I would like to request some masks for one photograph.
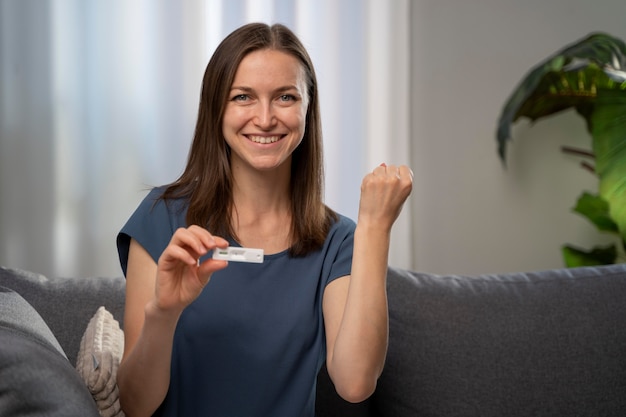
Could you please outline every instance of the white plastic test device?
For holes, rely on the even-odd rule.
[[[264,259],[264,253],[262,249],[247,248],[239,247],[228,247],[223,249],[219,248],[214,249],[212,257],[214,259],[239,262],[256,263],[262,263]]]

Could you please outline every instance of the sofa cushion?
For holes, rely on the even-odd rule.
[[[626,265],[609,266],[472,277],[438,276],[395,269],[390,270],[388,283],[390,318],[390,341],[386,365],[375,395],[377,407],[384,416],[476,416],[585,415],[624,416],[626,402]]]
[[[65,278],[51,278],[35,273],[23,270],[0,267],[0,285],[12,289],[18,293],[34,307],[44,320],[52,331],[71,363],[75,365],[81,338],[89,321],[100,306],[104,306],[123,326],[125,280],[121,277]]]
[[[0,287],[0,409],[3,417],[16,417],[42,415],[53,417],[99,417],[98,411],[92,398],[78,374],[63,353],[58,343],[37,312],[17,293],[4,287]]]

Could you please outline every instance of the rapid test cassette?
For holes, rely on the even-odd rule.
[[[214,259],[230,261],[254,263],[262,263],[264,259],[264,253],[262,249],[247,248],[239,247],[229,247],[222,249],[217,247],[213,252],[212,258]]]

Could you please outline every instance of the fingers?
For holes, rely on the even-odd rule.
[[[225,268],[228,266],[228,261],[223,260],[207,259],[198,266],[198,271],[200,275],[204,277],[205,281],[209,278],[212,273]]]
[[[413,173],[411,169],[405,165],[395,166],[397,165],[387,165],[383,163],[377,167],[369,174],[364,178],[362,186],[362,193],[368,189],[378,189],[378,193],[385,191],[398,195],[403,200],[408,197],[412,189]]]
[[[184,263],[191,266],[198,265],[198,260],[209,252],[217,247],[223,248],[228,246],[228,242],[224,239],[216,236],[211,235],[208,231],[198,226],[193,225],[188,228],[181,228],[177,229],[172,237],[168,246],[164,252],[162,257],[164,261],[176,261]]]
[[[395,165],[388,165],[383,163],[374,169],[373,174],[376,175],[394,176],[400,179],[409,179],[412,183],[413,177],[413,172],[408,166],[404,165],[397,166]]]
[[[212,235],[204,229],[198,226],[192,226],[187,228],[180,228],[176,230],[159,259],[157,265],[157,276],[155,292],[158,306],[165,310],[174,310],[179,311],[183,309],[196,299],[211,278],[212,273],[227,266],[227,262],[209,259],[199,264],[199,259],[215,248],[228,246],[228,241]]]
[[[365,223],[378,224],[384,227],[390,228],[397,218],[405,201],[408,197],[412,190],[413,173],[409,167],[405,165],[388,165],[383,163],[377,167],[363,179],[361,190],[361,199],[359,209],[359,221]]]

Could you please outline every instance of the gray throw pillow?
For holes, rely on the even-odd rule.
[[[4,287],[0,287],[0,408],[3,417],[41,416],[58,417],[100,417],[97,408],[87,388],[75,369],[65,356],[58,343],[38,313],[17,293]]]

